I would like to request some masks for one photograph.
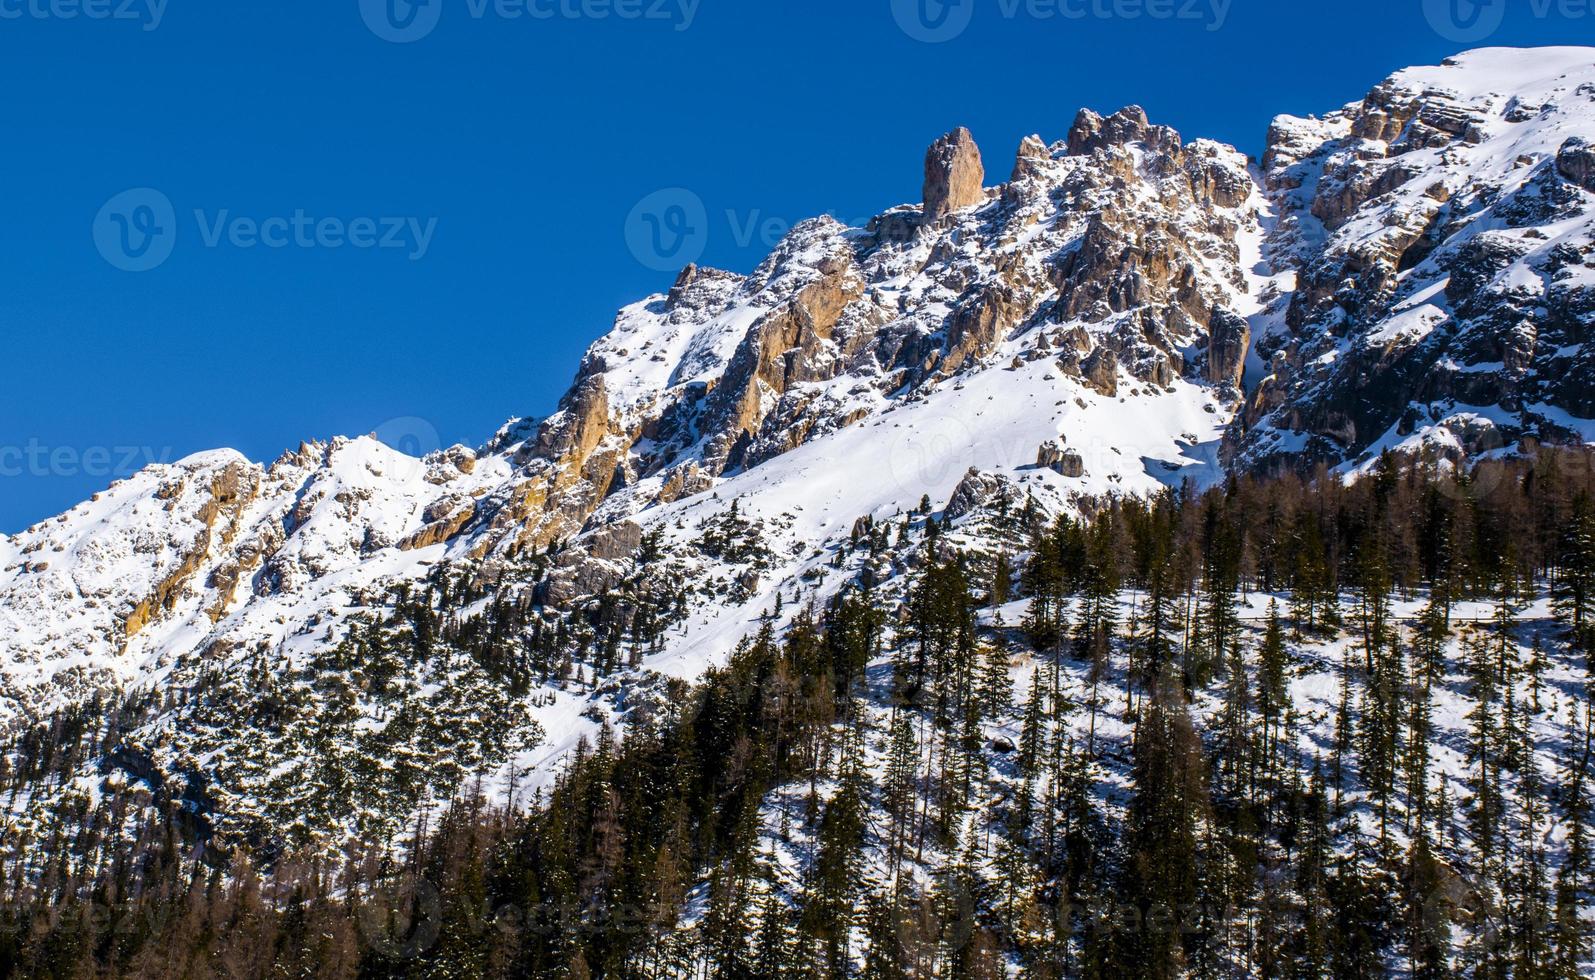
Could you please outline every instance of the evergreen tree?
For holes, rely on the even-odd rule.
[[[1199,837],[1209,808],[1204,752],[1190,720],[1180,680],[1166,667],[1155,682],[1136,729],[1133,776],[1135,793],[1128,817],[1129,893],[1135,897],[1147,926],[1145,935],[1126,940],[1134,947],[1127,952],[1139,975],[1149,978],[1176,978],[1183,971],[1187,956],[1186,941],[1174,924],[1180,911],[1194,907],[1198,896],[1199,864]]]
[[[1580,493],[1575,499],[1563,533],[1557,558],[1557,572],[1553,584],[1554,608],[1579,649],[1589,650],[1595,637],[1595,506],[1587,493]]]

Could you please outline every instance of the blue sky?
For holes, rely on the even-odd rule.
[[[924,146],[955,124],[972,128],[997,179],[1026,133],[1062,138],[1078,108],[1142,103],[1155,121],[1257,151],[1274,113],[1325,111],[1358,97],[1391,70],[1483,44],[1589,43],[1595,22],[1586,5],[1545,0],[960,0],[421,0],[277,0],[0,0],[0,276],[0,378],[0,531],[10,532],[62,510],[143,463],[227,445],[266,461],[303,439],[374,431],[411,448],[484,441],[507,417],[550,412],[588,343],[607,330],[616,308],[667,286],[685,255],[748,271],[789,223],[826,211],[851,221],[918,197]]]

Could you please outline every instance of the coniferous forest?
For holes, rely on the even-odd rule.
[[[534,603],[502,601],[467,568],[440,567],[430,588],[385,596],[353,638],[327,651],[297,686],[255,691],[246,705],[219,682],[104,699],[17,732],[5,748],[0,788],[14,805],[72,783],[94,759],[107,778],[0,845],[0,974],[19,977],[665,978],[1463,977],[1578,978],[1595,971],[1591,650],[1595,643],[1595,456],[1551,450],[1456,469],[1432,459],[1379,458],[1358,480],[1290,475],[1104,502],[1085,518],[1048,516],[1013,488],[959,515],[931,501],[888,522],[862,519],[830,564],[849,584],[828,601],[786,594],[724,664],[691,686],[679,680],[580,747],[553,783],[509,801],[478,774],[527,735],[523,699],[546,683],[600,687],[665,642],[679,595],[628,586],[575,618],[557,619]],[[424,715],[396,706],[376,763],[352,763],[339,780],[296,772],[295,812],[252,824],[225,821],[204,780],[141,779],[133,730],[171,710],[277,731],[297,716],[305,739],[324,737],[340,705],[420,662],[442,679],[469,671],[478,687],[440,686]],[[758,552],[757,530],[733,511],[705,547]],[[292,830],[292,815],[313,826],[318,807],[350,822],[336,842]],[[639,583],[657,558],[644,543]]]

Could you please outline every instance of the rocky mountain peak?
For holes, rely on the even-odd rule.
[[[1080,110],[1068,136],[1068,151],[1070,155],[1079,156],[1110,147],[1123,147],[1135,143],[1146,143],[1158,149],[1173,149],[1179,147],[1179,136],[1174,130],[1163,126],[1153,126],[1143,108],[1133,105],[1124,108],[1105,118],[1089,108]]]
[[[960,127],[933,142],[926,155],[923,196],[925,220],[935,221],[948,214],[982,202],[985,198],[984,185],[985,172],[980,151],[969,129]]]

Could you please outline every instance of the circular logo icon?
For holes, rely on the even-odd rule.
[[[1450,928],[1454,923],[1464,925],[1473,935],[1478,946],[1484,950],[1494,950],[1504,937],[1502,933],[1500,909],[1495,899],[1496,890],[1488,880],[1476,882],[1454,872],[1446,871],[1438,886],[1425,902],[1423,911],[1425,923],[1430,930],[1440,932]]]
[[[950,490],[969,470],[974,463],[973,448],[979,441],[972,428],[962,420],[951,416],[942,416],[912,427],[905,427],[896,433],[887,451],[886,462],[893,480],[901,490],[910,495],[929,494],[933,497]]]
[[[1460,44],[1472,44],[1488,38],[1497,32],[1504,22],[1507,0],[1424,0],[1424,13],[1432,28],[1443,38]]]
[[[416,417],[404,417],[391,420],[382,424],[371,434],[378,441],[406,458],[398,472],[388,474],[402,482],[406,482],[425,472],[427,457],[443,449],[440,435],[434,426],[426,420]]]
[[[413,960],[430,951],[440,939],[443,915],[441,892],[428,881],[409,876],[383,883],[375,887],[358,908],[357,923],[360,933],[371,948],[389,959]]]
[[[926,43],[943,43],[961,36],[969,26],[973,17],[975,0],[892,0],[892,12],[901,30],[914,40]]]
[[[436,27],[440,19],[443,0],[360,0],[361,15],[369,30],[381,40],[400,44],[416,42],[428,36]]]
[[[627,218],[625,232],[628,247],[635,258],[647,268],[660,272],[675,272],[700,259],[707,246],[709,236],[707,210],[701,198],[691,191],[681,188],[670,188],[653,193],[639,201]]]
[[[177,226],[174,207],[165,194],[150,188],[137,188],[119,194],[107,201],[94,220],[93,237],[97,250],[110,265],[125,272],[147,272],[160,266],[169,258],[175,246]]]

